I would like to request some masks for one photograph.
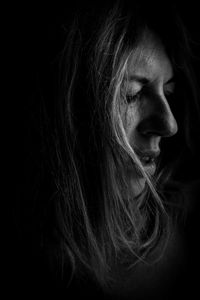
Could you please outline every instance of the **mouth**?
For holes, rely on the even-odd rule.
[[[135,151],[143,166],[145,170],[149,175],[153,176],[155,173],[156,169],[156,165],[157,159],[160,154],[160,149],[159,151],[147,150],[140,150],[136,149]]]

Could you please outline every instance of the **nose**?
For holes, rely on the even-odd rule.
[[[162,98],[158,101],[154,101],[154,103],[153,107],[149,107],[148,112],[138,125],[138,130],[142,135],[149,136],[171,137],[172,136],[176,134],[178,130],[178,126],[174,116],[165,97],[160,97]]]

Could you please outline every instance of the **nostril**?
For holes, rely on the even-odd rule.
[[[155,136],[168,137],[172,136],[176,134],[178,130],[178,126],[176,121],[172,114],[170,117],[171,118],[167,118],[162,116],[154,115],[143,120],[139,123],[137,128],[138,132],[142,135],[149,136]]]

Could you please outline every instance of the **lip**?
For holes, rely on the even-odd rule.
[[[151,176],[155,174],[156,168],[156,160],[160,154],[160,150],[155,151],[150,149],[143,150],[139,149],[135,149],[135,151],[141,161],[142,164],[146,172]]]
[[[160,154],[160,150],[155,151],[150,149],[148,150],[143,150],[136,148],[135,150],[136,154],[140,157],[148,156],[154,159],[158,157]]]

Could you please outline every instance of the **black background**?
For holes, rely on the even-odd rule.
[[[12,29],[12,49],[16,56],[16,60],[19,65],[16,69],[15,75],[19,83],[20,93],[12,101],[12,107],[11,126],[12,130],[11,139],[12,164],[10,185],[14,187],[9,189],[14,193],[9,200],[9,229],[7,234],[8,256],[6,267],[7,289],[8,293],[23,295],[27,300],[35,293],[39,295],[37,288],[37,275],[34,269],[34,261],[30,262],[32,255],[27,243],[29,233],[28,228],[30,221],[27,213],[30,209],[29,195],[33,195],[38,182],[36,178],[40,162],[40,129],[39,125],[40,121],[39,108],[42,94],[49,102],[49,110],[53,110],[53,104],[57,77],[57,60],[65,42],[66,33],[64,28],[68,28],[76,8],[86,11],[90,1],[75,1],[59,5],[54,3],[46,5],[30,3],[17,8]],[[173,285],[172,298],[177,299],[184,297],[192,299],[196,297],[195,293],[199,294],[200,266],[199,226],[200,215],[199,210],[198,195],[196,192],[196,200],[185,227],[185,245],[187,253],[185,263]],[[196,56],[193,65],[198,84],[200,80],[200,21],[198,5],[190,1],[186,3],[176,4],[191,37],[193,51]],[[22,222],[24,228],[22,237],[19,229]],[[199,179],[197,167],[194,175]],[[49,280],[44,278],[44,286]],[[163,299],[167,299],[163,294]],[[97,5],[101,5],[98,1]]]

